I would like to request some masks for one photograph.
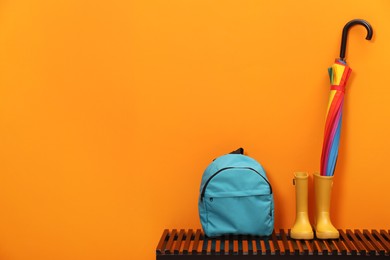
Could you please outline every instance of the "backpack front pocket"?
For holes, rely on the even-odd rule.
[[[250,192],[241,192],[241,195],[233,194],[230,195],[225,193],[221,197],[216,194],[212,196],[205,196],[203,202],[206,210],[207,218],[207,233],[211,236],[216,236],[228,234],[268,235],[272,234],[273,228],[273,201],[272,194],[254,194]]]

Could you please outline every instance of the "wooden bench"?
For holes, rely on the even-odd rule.
[[[282,229],[268,237],[240,236],[225,236],[217,238],[209,238],[200,230],[175,230],[177,229],[169,230],[165,229],[156,248],[156,260],[165,260],[174,259],[178,260],[217,259],[233,260],[269,259],[277,257],[281,257],[291,259],[314,258],[343,257],[350,259],[366,257],[370,256],[379,259],[386,259],[390,260],[390,231],[388,230],[345,230],[339,230],[341,238],[333,240],[322,240],[318,239],[310,240],[295,240],[290,238],[289,231]]]

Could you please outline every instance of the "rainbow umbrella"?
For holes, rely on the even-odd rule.
[[[340,58],[336,60],[334,64],[328,69],[331,87],[329,101],[327,111],[321,160],[320,169],[320,174],[323,176],[333,176],[335,170],[338,154],[341,129],[342,115],[346,85],[352,70],[345,61],[345,55],[348,31],[353,26],[359,24],[364,26],[367,30],[366,40],[371,40],[373,32],[371,25],[367,21],[360,19],[356,19],[347,23],[343,28],[340,54]]]

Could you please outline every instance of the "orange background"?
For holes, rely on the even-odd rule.
[[[241,146],[264,165],[274,190],[276,211],[275,228],[290,228],[294,220],[295,205],[292,178],[294,171],[318,172],[329,87],[327,69],[338,55],[342,28],[352,18],[365,18],[374,27],[374,38],[370,42],[365,40],[365,28],[357,26],[350,31],[347,59],[353,71],[347,90],[339,157],[333,193],[332,218],[337,228],[389,228],[390,211],[388,191],[390,176],[388,172],[390,137],[390,82],[388,70],[390,65],[390,2],[385,0],[365,1],[261,1],[257,0],[239,1],[170,0],[166,1],[41,1],[1,0],[0,8],[0,259],[154,259],[154,249],[164,228],[199,228],[197,198],[201,175],[212,159]]]

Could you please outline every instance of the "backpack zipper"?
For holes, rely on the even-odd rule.
[[[216,172],[211,176],[209,178],[206,182],[202,190],[201,195],[201,200],[202,202],[205,194],[205,192],[207,187],[210,181],[217,175],[223,171],[231,169],[247,169],[255,172],[266,181],[269,186],[270,190],[270,194],[272,194],[272,189],[271,185],[268,180],[257,171],[254,169],[250,167],[226,167],[221,169]]]

